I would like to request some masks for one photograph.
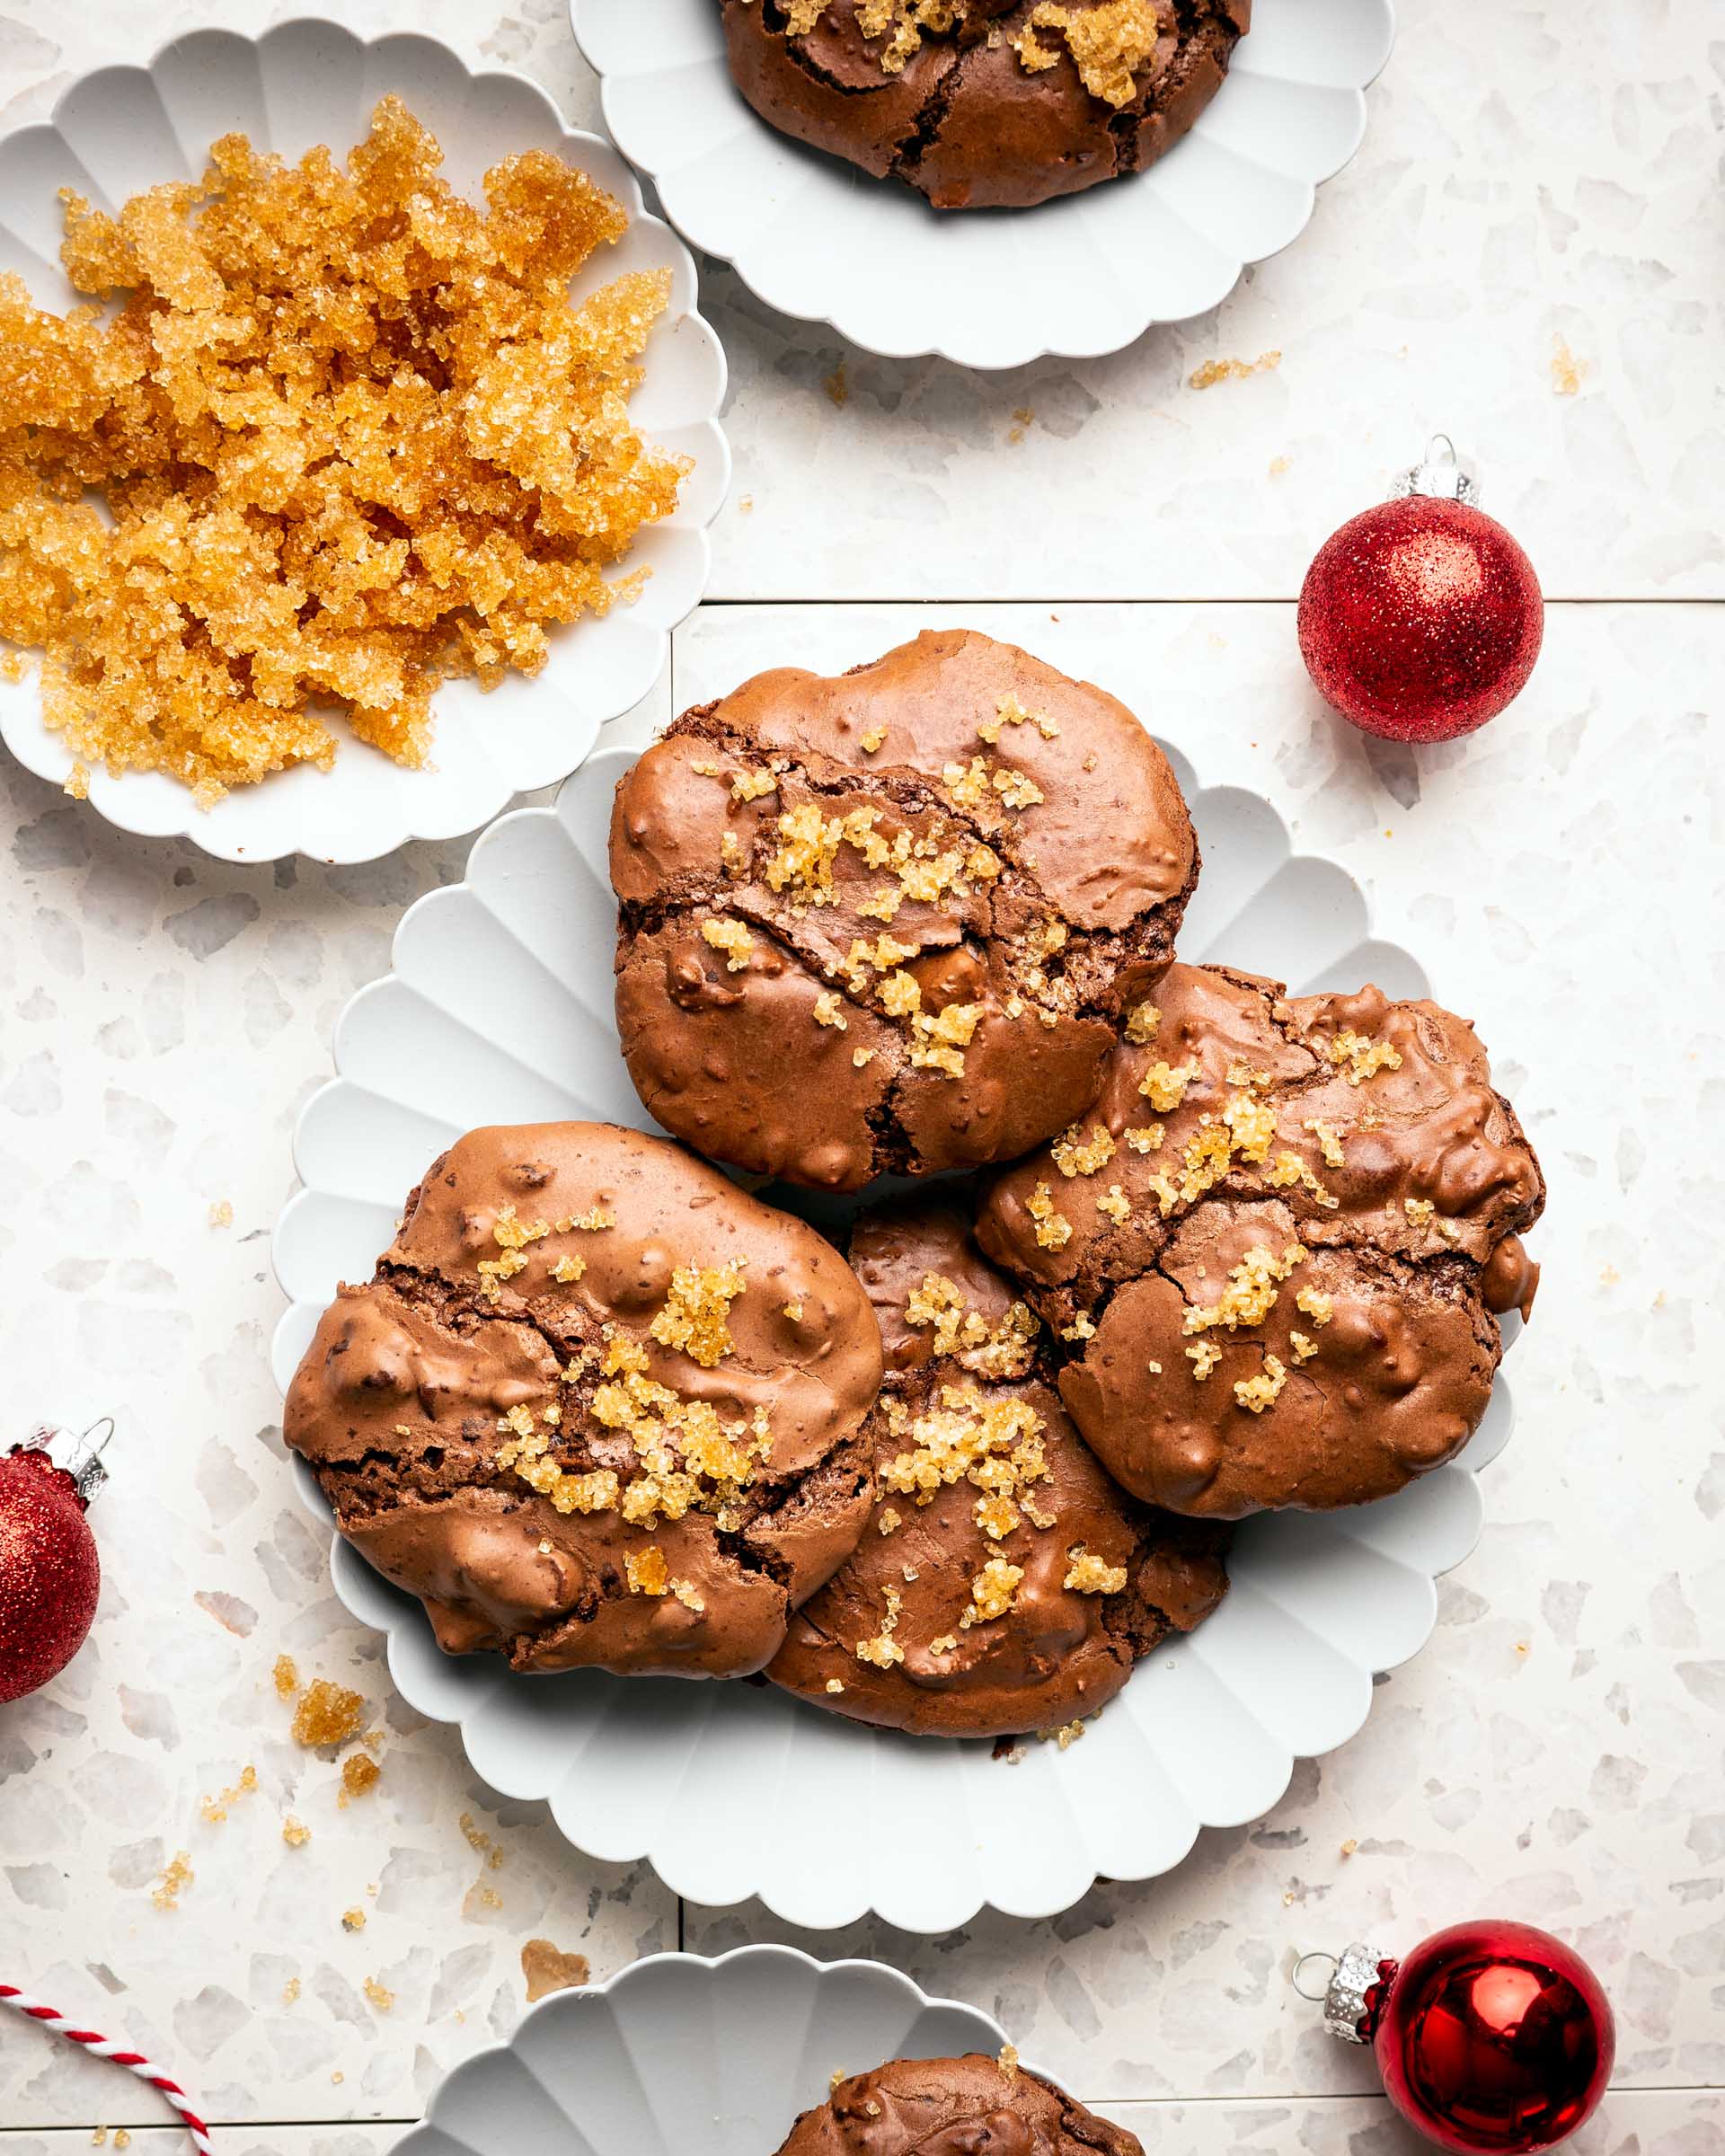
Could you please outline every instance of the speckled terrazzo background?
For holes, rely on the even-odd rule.
[[[1385,1685],[1367,1730],[1252,1829],[1208,1836],[1181,1872],[1146,1887],[1104,1887],[1051,1925],[990,1918],[935,1941],[865,1929],[801,1942],[818,1953],[876,1952],[1002,2016],[1026,2051],[1139,2131],[1153,2156],[1405,2156],[1363,2057],[1325,2042],[1287,1984],[1294,1955],[1363,1931],[1393,1947],[1472,1909],[1516,1913],[1572,1936],[1601,1968],[1621,2014],[1619,2089],[1577,2146],[1588,2156],[1721,2156],[1725,2082],[1725,1445],[1717,1409],[1718,1177],[1703,1141],[1721,1106],[1717,901],[1725,584],[1721,121],[1725,26],[1717,0],[1410,1],[1361,157],[1322,195],[1312,229],[1216,313],[1095,365],[1049,361],[998,379],[874,360],[765,312],[718,268],[703,300],[731,355],[736,490],[718,526],[717,598],[682,634],[650,720],[770,662],[861,659],[916,624],[916,599],[1083,663],[1195,758],[1271,794],[1304,846],[1340,858],[1494,1047],[1552,1173],[1543,1304],[1517,1358],[1519,1434],[1489,1479],[1486,1540],[1446,1584],[1432,1647]],[[341,1612],[279,1453],[263,1348],[280,1305],[265,1256],[299,1104],[327,1074],[330,1027],[350,991],[384,969],[400,910],[463,869],[465,846],[420,847],[362,870],[239,870],[119,835],[10,764],[0,769],[0,1268],[12,1423],[114,1409],[125,1424],[99,1522],[108,1582],[93,1643],[57,1686],[0,1716],[0,1973],[134,2036],[196,2084],[231,2156],[374,2156],[453,2062],[511,2028],[523,2004],[522,1945],[541,1937],[603,1975],[643,1951],[785,1935],[762,1910],[681,1910],[650,1876],[577,1860],[538,1811],[491,1800],[453,1739],[395,1703],[373,1640]],[[1531,690],[1495,729],[1419,760],[1339,729],[1304,685],[1287,605],[1312,548],[1439,424],[1454,431],[1558,599]],[[209,17],[154,0],[9,0],[0,17],[0,127],[38,118],[73,76]],[[87,2145],[92,2127],[157,2116],[123,2079],[13,2023],[0,2028],[0,2156]],[[384,1767],[376,1790],[341,1807],[334,1759],[295,1746],[270,1673],[280,1653],[365,1692]],[[585,125],[597,106],[554,0],[503,18],[438,0],[413,22],[535,75]],[[1276,352],[1278,365],[1198,391],[1195,368]],[[194,1874],[168,1911],[151,1892],[180,1851]],[[399,6],[341,8],[363,31],[402,26]],[[260,1786],[205,1819],[248,1763]],[[141,2156],[181,2145],[138,2130]]]

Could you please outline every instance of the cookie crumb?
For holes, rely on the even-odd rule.
[[[1279,367],[1283,355],[1279,349],[1270,349],[1261,354],[1254,361],[1244,361],[1234,358],[1215,359],[1202,363],[1189,377],[1189,385],[1195,390],[1204,390],[1224,381],[1245,379],[1254,375],[1273,371]]]
[[[537,1938],[527,1940],[521,1948],[520,1962],[525,1984],[526,2003],[532,2004],[555,1992],[586,1986],[591,1978],[588,1959],[579,1953],[563,1953],[546,1939]]]
[[[164,1913],[178,1910],[180,1895],[195,1882],[195,1875],[190,1861],[189,1851],[180,1851],[162,1871],[151,1897],[155,1907]]]
[[[243,1798],[254,1792],[259,1785],[255,1767],[248,1763],[243,1770],[235,1783],[219,1793],[216,1798],[206,1800],[202,1807],[202,1816],[207,1824],[215,1825],[225,1823],[228,1816],[229,1807]]]
[[[354,1798],[367,1793],[381,1778],[381,1770],[374,1759],[363,1753],[355,1753],[344,1762],[341,1773],[341,1785],[338,1798],[338,1805],[343,1808]]]
[[[1559,335],[1553,338],[1553,349],[1550,367],[1550,377],[1553,393],[1560,396],[1573,397],[1579,393],[1586,367],[1571,350],[1565,339]]]
[[[321,1678],[314,1681],[299,1701],[291,1727],[292,1738],[304,1748],[314,1749],[347,1743],[358,1735],[364,1723],[366,1703],[361,1694]],[[280,1686],[279,1663],[278,1666],[278,1690]]]

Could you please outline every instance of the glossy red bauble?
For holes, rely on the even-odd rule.
[[[31,1447],[0,1457],[0,1706],[22,1697],[57,1676],[83,1645],[96,1613],[101,1576],[97,1551],[75,1477],[41,1450]]]
[[[1415,492],[1369,509],[1343,526],[1321,548],[1305,578],[1297,611],[1301,651],[1315,685],[1333,707],[1364,731],[1404,742],[1432,743],[1467,734],[1496,716],[1523,689],[1543,641],[1543,595],[1528,555],[1501,525],[1464,501]]]
[[[1454,1925],[1423,1942],[1401,1962],[1383,1964],[1386,1980],[1369,2003],[1373,2047],[1387,2095],[1413,2126],[1439,2147],[1466,2156],[1490,2152],[1516,2156],[1549,2148],[1572,2134],[1594,2110],[1606,2089],[1614,2054],[1614,2019],[1604,1992],[1584,1961],[1561,1941],[1533,1927],[1505,1920]]]

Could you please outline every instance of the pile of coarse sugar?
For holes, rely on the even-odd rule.
[[[215,144],[203,181],[155,186],[111,216],[67,193],[63,259],[75,289],[118,304],[57,315],[34,308],[18,278],[0,276],[0,636],[42,651],[43,717],[84,764],[172,773],[204,803],[296,762],[329,765],[337,743],[320,711],[340,711],[358,735],[408,766],[426,760],[435,688],[448,676],[474,675],[483,686],[544,665],[548,630],[632,596],[646,571],[606,583],[643,526],[670,513],[687,463],[644,442],[628,411],[647,338],[669,298],[669,272],[632,272],[571,305],[571,278],[627,224],[620,205],[551,153],[531,149],[488,172],[481,209],[439,178],[440,147],[396,98],[385,98],[344,169],[322,147],[290,167],[232,134]]]

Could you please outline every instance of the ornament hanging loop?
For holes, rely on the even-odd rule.
[[[1321,1950],[1304,1954],[1296,1962],[1291,1975],[1292,1985],[1298,1996],[1311,2003],[1323,2003],[1340,1965],[1336,1956]]]
[[[80,1500],[86,1507],[110,1477],[101,1457],[115,1433],[116,1423],[112,1415],[104,1415],[86,1427],[75,1442],[64,1463],[75,1486]]]
[[[1451,437],[1442,432],[1432,435],[1419,464],[1397,476],[1392,490],[1392,499],[1419,496],[1452,499],[1469,506],[1478,503],[1479,489],[1475,480],[1462,467]]]

